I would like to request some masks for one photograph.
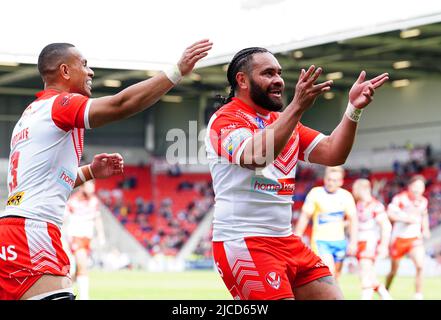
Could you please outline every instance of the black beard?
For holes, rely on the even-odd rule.
[[[280,111],[283,107],[283,103],[281,102],[272,100],[268,95],[269,94],[265,91],[256,83],[251,79],[250,80],[250,96],[254,103],[259,106],[269,111]]]

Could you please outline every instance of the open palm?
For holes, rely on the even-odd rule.
[[[373,100],[373,96],[375,92],[375,89],[383,85],[389,78],[388,73],[384,73],[370,80],[365,80],[366,72],[362,71],[359,76],[357,80],[353,85],[349,93],[349,100],[353,106],[359,109],[363,109]]]

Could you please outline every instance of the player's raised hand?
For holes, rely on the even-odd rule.
[[[123,173],[124,165],[123,157],[118,153],[109,154],[105,153],[95,155],[93,160],[91,164],[90,163],[90,168],[95,179],[96,178],[106,178]]]
[[[292,102],[299,107],[301,112],[306,111],[314,102],[317,97],[324,92],[329,91],[333,82],[332,80],[317,84],[314,83],[318,78],[322,72],[322,68],[315,69],[315,65],[311,65],[306,72],[303,68],[301,71],[301,73],[295,89],[295,94]]]
[[[212,47],[213,43],[206,39],[198,41],[193,44],[187,48],[186,48],[177,64],[182,76],[189,74],[193,69],[197,61],[207,56],[208,52]]]
[[[349,93],[349,99],[351,103],[355,108],[362,109],[368,105],[373,99],[374,94],[376,89],[383,85],[389,78],[388,73],[384,73],[370,80],[365,80],[366,72],[362,71],[359,76],[357,80],[353,85]]]

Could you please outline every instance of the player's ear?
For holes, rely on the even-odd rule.
[[[67,64],[61,64],[59,67],[59,73],[62,78],[66,80],[69,80],[70,78],[70,72],[69,68]]]
[[[247,75],[243,72],[237,72],[236,76],[236,80],[239,88],[243,89],[244,90],[248,89],[248,79]]]

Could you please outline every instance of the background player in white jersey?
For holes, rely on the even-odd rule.
[[[383,300],[389,300],[392,298],[384,285],[380,283],[376,276],[375,265],[376,258],[384,258],[388,256],[388,249],[391,229],[392,227],[383,204],[372,196],[370,180],[365,179],[358,179],[353,183],[352,192],[356,201],[358,220],[358,241],[357,258],[359,262],[361,286],[362,286],[362,294],[361,298],[364,300],[372,300],[374,292],[377,292]]]
[[[95,186],[93,181],[88,181],[79,187],[79,190],[73,194],[69,199],[66,206],[66,233],[72,254],[75,260],[75,279],[78,289],[78,298],[81,300],[89,300],[89,284],[88,269],[92,240],[96,239],[100,247],[104,246],[105,240],[104,228],[101,215],[99,198],[95,195]]]
[[[398,270],[400,261],[402,257],[408,254],[414,265],[416,270],[415,283],[415,299],[419,300],[423,299],[423,272],[425,253],[423,239],[428,239],[430,235],[428,212],[428,200],[424,195],[426,182],[424,177],[420,175],[415,175],[409,181],[406,190],[393,197],[391,202],[388,206],[388,214],[390,219],[393,224],[390,249],[391,265],[391,269],[386,279],[386,288],[389,289]]]
[[[385,73],[366,82],[364,70],[350,91],[348,109],[337,127],[328,137],[303,125],[300,121],[303,114],[320,94],[330,89],[332,81],[315,84],[323,69],[313,67],[301,71],[293,99],[282,113],[284,85],[282,68],[273,54],[264,48],[253,47],[241,50],[233,57],[226,74],[232,89],[228,100],[209,120],[205,142],[215,194],[215,203],[213,227],[213,252],[215,263],[227,288],[235,299],[342,299],[342,294],[325,264],[292,233],[292,199],[295,187],[295,172],[298,159],[326,165],[337,165],[343,163],[351,150],[361,110],[371,102],[374,91],[389,79]]]
[[[356,209],[354,200],[350,192],[342,188],[344,181],[344,169],[340,166],[326,167],[324,177],[324,186],[315,187],[310,190],[301,209],[301,213],[294,232],[298,236],[302,237],[311,218],[312,221],[311,247],[315,253],[319,255],[326,264],[337,279],[340,274],[346,254],[355,255],[357,247],[357,233],[358,227]],[[346,239],[345,227],[347,223],[348,227],[349,243]]]
[[[118,155],[97,155],[91,165],[78,168],[83,148],[84,129],[95,128],[133,115],[144,110],[156,102],[186,75],[192,71],[197,61],[206,56],[213,44],[207,40],[202,40],[193,44],[185,50],[177,64],[167,72],[161,72],[151,78],[128,87],[114,95],[91,99],[92,81],[94,73],[87,65],[87,61],[75,46],[65,43],[56,43],[48,45],[41,51],[38,61],[38,68],[44,83],[44,91],[37,93],[37,99],[28,106],[14,128],[12,137],[8,179],[9,197],[5,211],[0,215],[0,247],[4,247],[14,253],[6,259],[0,259],[0,299],[73,299],[72,284],[69,274],[70,264],[61,244],[60,231],[67,199],[74,188],[93,178],[104,178],[122,171],[122,158]]]

